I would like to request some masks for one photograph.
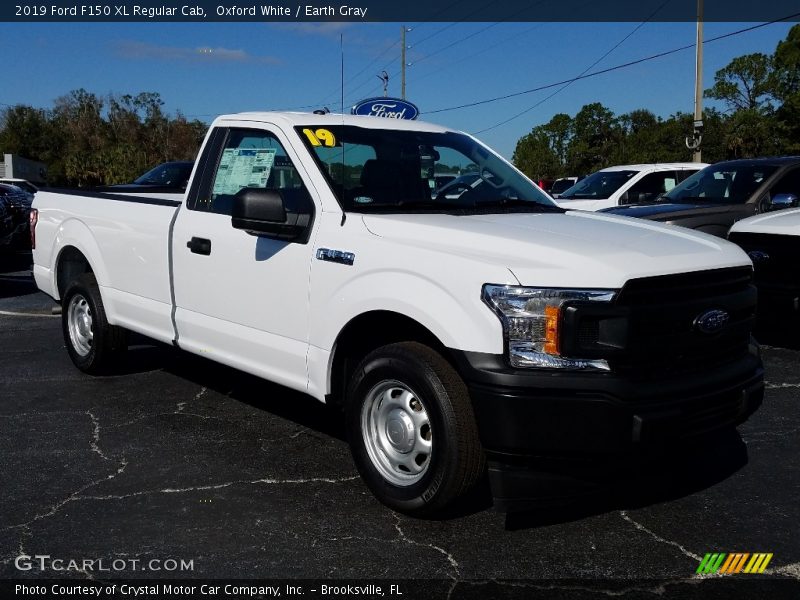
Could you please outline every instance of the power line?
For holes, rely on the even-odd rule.
[[[457,64],[464,62],[509,42],[525,34],[542,27],[547,23],[539,23],[524,29],[511,36],[506,37],[494,44],[487,46],[476,52],[468,55],[444,65],[415,78],[415,82],[425,79]],[[575,8],[579,10],[587,5],[593,4],[596,0],[588,0]],[[528,10],[533,7],[524,7],[522,10],[515,13],[510,18],[520,13]],[[539,4],[543,3],[543,0]],[[481,31],[485,31],[487,28]]]
[[[422,114],[433,114],[473,107],[528,94],[560,86],[565,84],[619,70],[663,57],[692,48],[696,45],[690,44],[610,67],[605,69],[533,88],[496,97],[473,102],[456,106],[426,111]],[[706,39],[703,44],[706,44],[751,31],[780,22],[787,21],[800,16],[800,12],[781,18],[724,34],[713,38]]]
[[[436,30],[427,36],[411,45],[407,48],[414,48],[426,42],[454,26],[464,22],[470,17],[482,11],[486,10],[486,6],[480,6],[466,15],[459,21],[452,22]],[[465,38],[456,41],[414,62],[418,62],[441,52],[446,49],[464,41],[497,24],[497,22]],[[445,12],[454,6],[460,4],[460,0],[456,0],[439,11],[433,17],[437,16]],[[351,94],[367,85],[371,79],[367,79],[363,83],[349,92]],[[386,71],[399,58],[395,58],[384,66],[381,70]],[[396,77],[400,72],[398,71],[390,76],[390,78]],[[428,23],[412,27],[418,29]],[[540,0],[540,4],[546,0]],[[523,10],[531,8],[529,7]]]
[[[657,14],[662,8],[668,4],[672,0],[665,0],[662,4],[657,7],[655,11],[651,14],[611,48],[580,73],[579,77],[584,75],[601,62],[631,37]],[[536,108],[570,86],[575,81],[570,81],[547,96],[532,106],[490,127],[481,130],[475,133],[484,133],[514,120]]]

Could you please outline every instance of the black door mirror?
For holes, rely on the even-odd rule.
[[[237,229],[241,229],[252,235],[263,236],[286,241],[306,244],[308,241],[314,214],[313,202],[305,189],[277,190],[257,188],[243,188],[233,198],[231,217],[232,226]]]
[[[767,202],[766,211],[772,211],[799,206],[798,205],[798,196],[790,193],[778,193],[771,197]]]

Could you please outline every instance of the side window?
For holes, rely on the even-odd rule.
[[[645,202],[653,200],[675,187],[677,178],[675,172],[671,171],[664,171],[649,174],[645,176],[628,190],[627,195],[627,203]]]
[[[792,194],[800,197],[800,168],[795,168],[784,175],[773,185],[770,191],[771,195],[773,196],[777,194]]]
[[[281,143],[273,134],[263,130],[239,129],[230,129],[220,150],[215,168],[211,169],[204,177],[203,186],[194,205],[194,209],[221,214],[230,215],[234,196],[243,188],[255,188],[279,190],[286,196],[297,194],[308,195],[303,182]]]

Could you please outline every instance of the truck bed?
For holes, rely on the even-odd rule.
[[[126,327],[135,322],[140,330],[156,339],[169,342],[175,337],[171,319],[170,250],[169,238],[170,224],[182,202],[153,195],[130,195],[49,189],[37,193],[36,206],[39,212],[34,255],[34,278],[41,289],[58,300],[63,292],[63,282],[57,282],[53,269],[59,259],[54,249],[72,245],[85,255],[96,268],[95,275],[103,292],[109,323]],[[115,265],[113,270],[106,269],[105,265]]]

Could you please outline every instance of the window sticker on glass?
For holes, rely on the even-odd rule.
[[[213,188],[213,195],[234,195],[241,189],[247,187],[265,188],[275,160],[276,148],[260,149],[238,148],[226,148],[223,152]]]
[[[308,139],[312,146],[320,146],[333,147],[337,146],[337,141],[335,135],[330,130],[322,128],[314,130],[306,128],[302,130]]]
[[[673,178],[665,178],[664,181],[664,191],[667,192],[671,191],[676,185],[676,180]]]

